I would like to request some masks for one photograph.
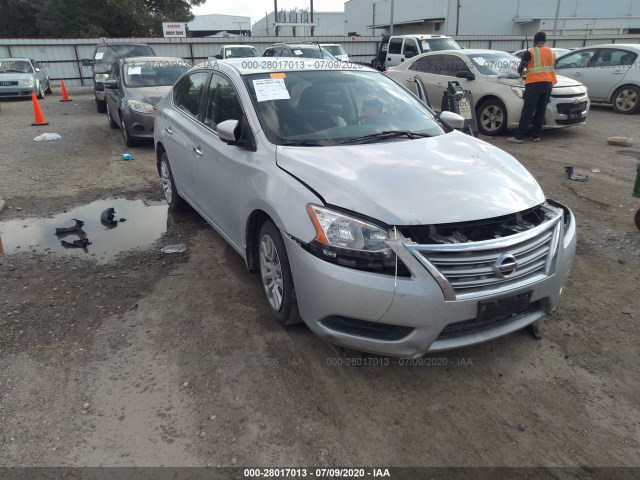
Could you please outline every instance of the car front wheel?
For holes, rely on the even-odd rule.
[[[45,98],[45,94],[44,90],[42,86],[42,83],[38,83],[38,87],[37,96],[38,99],[43,99]]]
[[[118,124],[116,123],[114,119],[108,103],[107,104],[106,106],[107,110],[107,117],[109,126],[113,129],[117,129],[118,128]]]
[[[105,101],[101,101],[96,98],[96,109],[98,113],[106,113],[106,103]]]
[[[617,113],[626,114],[635,114],[640,108],[640,88],[633,85],[629,85],[619,88],[614,94],[612,103],[614,111]]]
[[[278,322],[284,326],[296,324],[302,321],[298,314],[296,297],[286,249],[279,230],[271,220],[266,220],[260,229],[258,245],[259,251],[260,274],[265,293],[271,313]]]
[[[161,157],[159,168],[163,191],[167,202],[171,211],[179,211],[186,210],[188,206],[187,202],[180,196],[177,190],[175,182],[166,152],[164,152]]]
[[[124,118],[122,114],[120,114],[120,123],[123,139],[127,147],[132,147],[136,146],[137,142],[133,139],[132,139],[130,135]]]
[[[499,99],[489,99],[481,104],[478,108],[477,112],[478,128],[484,134],[490,136],[495,136],[503,134],[507,131],[507,114],[505,105]]]

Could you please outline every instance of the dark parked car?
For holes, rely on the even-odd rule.
[[[173,85],[192,65],[180,58],[174,57],[136,57],[128,59],[121,59],[112,66],[112,77],[104,82],[106,107],[110,128],[120,128],[126,145],[131,148],[141,139],[153,139],[154,112],[157,104],[163,96],[167,94]]]
[[[106,113],[106,104],[104,98],[104,82],[110,78],[112,65],[118,60],[123,58],[156,56],[152,48],[145,44],[139,43],[102,43],[97,45],[92,59],[86,59],[82,60],[82,66],[91,66],[94,80],[94,91],[97,110],[100,113]]]

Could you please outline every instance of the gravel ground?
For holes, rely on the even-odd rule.
[[[587,126],[545,133],[540,144],[509,145],[505,137],[484,139],[514,154],[536,177],[548,196],[570,205],[577,218],[579,236],[577,258],[558,310],[540,324],[544,339],[538,342],[522,331],[477,347],[425,356],[419,365],[390,364],[355,367],[333,365],[344,358],[335,348],[319,340],[303,325],[283,329],[270,317],[258,279],[247,272],[240,257],[195,214],[167,218],[166,231],[102,262],[92,256],[48,253],[36,242],[0,256],[0,466],[352,466],[640,466],[639,378],[640,234],[632,222],[640,201],[630,196],[640,149],[607,146],[606,136],[634,134],[639,128],[638,116],[615,115],[609,107],[593,107]],[[53,216],[95,201],[118,197],[159,205],[162,198],[151,144],[126,150],[118,130],[108,128],[106,116],[96,113],[90,89],[71,89],[72,102],[60,103],[55,95],[40,102],[49,126],[33,127],[30,101],[2,101],[0,116],[0,197],[7,203],[0,215],[0,236],[8,222]],[[563,171],[567,164],[590,177],[586,183],[569,181]],[[160,255],[161,246],[186,243],[185,253]],[[59,132],[61,140],[38,143],[32,139],[41,132]],[[125,151],[134,154],[133,162],[120,159]],[[117,227],[127,236],[126,222]]]

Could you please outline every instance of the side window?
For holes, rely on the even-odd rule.
[[[282,57],[291,57],[292,55],[290,49],[287,47],[283,47],[280,49],[279,56]]]
[[[273,57],[275,54],[275,50],[270,48],[265,51],[263,56],[266,57]]]
[[[416,60],[408,69],[412,70],[425,73],[435,74],[438,73],[438,69],[440,65],[442,57],[441,55],[429,55]]]
[[[403,40],[400,36],[399,38],[391,38],[388,48],[388,54],[399,54],[401,53]]]
[[[595,50],[586,50],[567,55],[557,61],[556,65],[556,69],[573,68],[582,68],[588,66],[590,60],[595,52]]]
[[[209,86],[207,100],[204,123],[215,130],[217,125],[223,121],[232,119],[241,121],[243,116],[243,112],[236,90],[227,79],[218,74],[214,73],[211,78]]]
[[[208,72],[197,72],[183,78],[179,86],[177,95],[174,102],[177,107],[195,117],[197,117],[201,95],[208,76]]]
[[[440,75],[455,77],[458,72],[471,72],[463,59],[457,56],[453,55],[442,55],[442,63],[440,73]]]
[[[623,50],[607,49],[601,49],[592,61],[593,67],[614,67],[631,65],[637,55],[632,52]]]
[[[414,56],[418,54],[419,52],[417,43],[415,39],[409,38],[405,40],[403,50],[403,55],[408,56]]]

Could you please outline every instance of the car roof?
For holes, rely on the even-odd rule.
[[[0,57],[0,61],[6,61],[10,60],[12,61],[16,60],[21,61],[30,61],[30,59],[25,57],[2,57],[1,59]]]
[[[405,34],[403,35],[391,35],[390,37],[414,38],[423,39],[432,39],[443,38],[449,39],[453,38],[445,35],[431,34]]]
[[[106,43],[98,43],[97,46],[126,46],[130,45],[141,46],[150,46],[146,43],[134,42],[108,42]]]
[[[429,51],[411,58],[414,59],[420,57],[429,55],[446,54],[454,54],[466,56],[472,54],[484,54],[509,53],[504,51],[499,50],[481,49],[452,49],[448,50]]]
[[[240,47],[246,47],[255,48],[255,46],[247,44],[228,44],[221,46],[221,48]]]
[[[573,51],[586,49],[601,48],[621,48],[619,47],[640,51],[640,44],[630,44],[617,43],[613,44],[607,44],[591,45],[579,48]]]
[[[169,57],[147,56],[142,57],[132,57],[124,58],[117,60],[123,63],[132,62],[144,62],[142,61],[151,62],[157,62],[155,63],[164,62],[169,62],[167,61],[176,62],[187,62],[183,58],[177,57]]]
[[[244,75],[265,73],[278,73],[300,71],[363,71],[379,73],[377,70],[361,65],[345,63],[328,60],[301,57],[293,58],[289,60],[282,60],[277,62],[279,68],[261,68],[262,61],[242,59],[208,60],[195,65],[193,69],[206,69],[211,70],[227,68],[234,70],[240,75]],[[254,66],[258,68],[251,68]]]

